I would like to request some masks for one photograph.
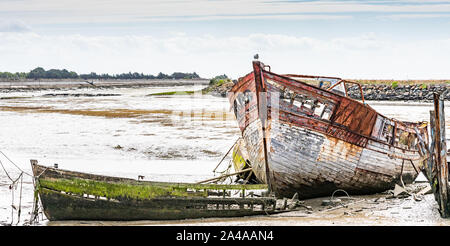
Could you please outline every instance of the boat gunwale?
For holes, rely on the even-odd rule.
[[[274,76],[277,76],[287,80],[291,80],[306,86],[312,87],[319,90],[323,92],[329,93],[340,98],[345,98],[357,103],[360,105],[367,107],[375,111],[375,112],[383,117],[396,122],[405,124],[422,124],[426,122],[421,121],[413,122],[403,121],[393,118],[388,117],[380,113],[376,110],[372,108],[369,104],[361,102],[348,96],[343,96],[332,91],[327,90],[305,82],[300,80],[294,79],[285,75],[278,74],[270,71],[265,70],[261,65],[261,69],[263,73],[268,73]],[[229,91],[237,94],[236,90],[237,90],[245,84],[251,81],[249,80],[244,82],[238,81]],[[246,76],[241,77],[242,79],[252,74],[254,72],[251,72],[245,75]],[[230,100],[234,101],[236,96],[235,94]],[[357,83],[358,82],[348,81],[353,83]],[[306,75],[309,76],[314,77],[311,75]]]
[[[266,190],[268,185],[262,184],[248,184],[244,185],[236,184],[207,184],[185,183],[167,182],[163,182],[143,180],[138,180],[130,178],[117,177],[73,171],[51,167],[49,167],[37,164],[32,164],[33,174],[35,178],[41,178],[40,176],[44,175],[43,177],[45,180],[45,172],[49,170],[55,172],[60,175],[65,178],[54,178],[57,179],[78,178],[87,180],[91,180],[108,183],[113,183],[128,182],[133,185],[148,185],[169,187],[174,186],[181,188],[182,187],[190,188],[191,187],[196,187],[197,189],[214,190]],[[37,176],[39,169],[43,170]],[[103,178],[109,179],[111,180],[100,180]],[[53,178],[52,176],[47,178]],[[68,177],[64,177],[65,176],[70,176]]]

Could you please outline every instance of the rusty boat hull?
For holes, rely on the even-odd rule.
[[[231,197],[228,191],[239,192],[261,190],[267,189],[266,185],[225,185],[155,182],[149,181],[140,181],[132,179],[98,175],[76,172],[38,165],[36,160],[31,160],[35,183],[35,196],[40,199],[44,213],[50,221],[65,220],[105,220],[122,221],[145,220],[173,220],[218,217],[228,217],[260,215],[275,213],[276,199],[272,197]]]
[[[248,155],[248,160],[260,182],[268,184],[271,190],[279,197],[289,197],[297,193],[300,199],[331,195],[335,190],[342,189],[351,194],[367,194],[379,192],[392,188],[397,182],[409,183],[415,179],[422,168],[426,157],[425,151],[419,143],[419,139],[427,142],[427,124],[423,122],[411,123],[388,118],[378,113],[368,105],[347,97],[348,86],[355,83],[338,78],[300,75],[279,75],[272,72],[261,62],[253,61],[253,71],[241,78],[228,93],[228,97],[239,125]],[[327,89],[302,81],[310,78],[334,80],[335,84]],[[334,90],[338,84],[343,84],[342,91]]]

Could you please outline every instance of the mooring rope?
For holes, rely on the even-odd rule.
[[[16,164],[4,153],[2,152],[4,151],[0,151],[1,154],[11,163],[20,171],[25,174],[31,177],[33,177],[33,175],[28,173],[24,171]]]
[[[214,173],[223,161],[228,155],[229,153],[233,148],[239,140],[240,139],[242,138],[240,137],[239,137],[230,148],[223,157],[214,169],[213,172]]]
[[[35,188],[34,192],[34,196],[32,210],[30,219],[29,224],[31,225],[34,223],[39,223],[39,216],[40,210],[42,207],[40,203],[39,205],[39,197],[37,193],[37,189],[38,189],[36,186],[38,178],[43,174],[50,168],[48,167],[46,167],[43,171],[34,177],[33,178],[33,185]]]
[[[348,196],[346,197],[351,198],[347,192],[345,190],[341,189],[338,189],[336,190],[332,193],[331,200],[333,200],[334,196],[335,193],[339,191],[343,192]]]
[[[12,178],[10,174],[6,169],[2,161],[0,159],[0,164],[7,177],[11,182],[11,184],[1,184],[0,186],[4,186],[9,185],[9,189],[11,190],[11,225],[13,225],[14,221],[14,210],[18,210],[17,211],[18,216],[16,225],[20,224],[21,208],[22,201],[23,181],[23,175],[25,174],[31,177],[33,177],[34,176],[24,171],[16,164],[2,151],[0,151],[1,154],[12,164],[17,168],[20,172],[19,176],[15,179]],[[14,190],[17,189],[17,184],[19,180],[20,178],[20,186],[19,203],[18,208],[15,207],[14,202]]]
[[[13,180],[5,168],[2,162],[0,160],[0,165],[1,165],[3,170],[4,170],[5,173],[9,180],[10,178],[10,181],[14,181]]]

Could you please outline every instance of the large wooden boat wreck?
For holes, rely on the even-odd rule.
[[[257,192],[267,192],[267,185],[232,185],[154,182],[90,174],[70,171],[52,167],[46,167],[38,164],[36,160],[31,160],[32,168],[34,177],[35,193],[36,198],[40,198],[44,213],[49,220],[161,220],[242,216],[267,214],[276,212],[276,199],[272,197],[261,197],[264,193]]]
[[[269,67],[258,61],[253,61],[253,71],[238,80],[228,93],[228,97],[242,133],[243,146],[248,154],[247,159],[259,181],[268,184],[269,188],[279,197],[289,197],[298,192],[299,199],[329,195],[340,188],[352,194],[365,194],[383,191],[392,188],[397,181],[407,183],[413,181],[423,167],[426,152],[420,147],[428,144],[427,122],[410,123],[388,118],[377,112],[364,102],[363,92],[360,84],[335,77],[327,77],[289,74],[281,75],[271,72]],[[361,93],[361,102],[348,97],[348,90],[355,85]]]

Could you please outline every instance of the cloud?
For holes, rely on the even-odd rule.
[[[344,0],[328,1],[281,1],[249,0],[239,1],[235,0],[225,1],[192,0],[176,1],[112,0],[107,1],[101,0],[69,0],[65,1],[47,0],[36,1],[32,0],[22,0],[20,1],[0,1],[0,14],[6,18],[19,18],[34,24],[60,24],[87,23],[106,23],[152,21],[191,21],[263,19],[267,20],[280,19],[296,20],[315,19],[335,19],[346,18],[363,13],[375,13],[382,14],[391,13],[397,15],[412,13],[425,14],[437,14],[450,11],[450,1],[428,1],[424,2],[414,1],[348,1]]]
[[[46,68],[65,68],[81,73],[95,72],[112,74],[133,71],[154,74],[161,72],[167,73],[180,72],[196,72],[204,77],[211,77],[223,73],[236,78],[251,71],[251,61],[254,54],[258,53],[262,61],[270,65],[273,71],[280,73],[290,73],[327,75],[355,79],[361,78],[374,79],[450,79],[450,70],[447,69],[450,50],[450,39],[411,41],[400,42],[379,37],[376,33],[366,33],[360,35],[322,39],[303,36],[259,33],[222,37],[208,35],[192,36],[184,33],[172,35],[168,37],[155,37],[148,35],[108,36],[60,35],[44,35],[31,32],[19,33],[5,32],[0,34],[0,67],[7,71],[28,71],[38,66]]]
[[[423,19],[442,18],[450,18],[450,13],[448,14],[413,14],[410,13],[406,14],[400,14],[386,15],[378,16],[379,19],[388,20],[393,20],[412,19]]]
[[[8,21],[1,21],[0,19],[0,32],[27,32],[31,31],[31,29],[28,25],[21,21],[16,20]]]
[[[271,15],[263,14],[261,15],[215,15],[193,16],[174,16],[152,17],[144,17],[141,19],[145,21],[160,22],[165,22],[188,21],[200,21],[223,20],[335,20],[352,19],[353,17],[349,15],[329,15],[307,14],[277,14]]]

